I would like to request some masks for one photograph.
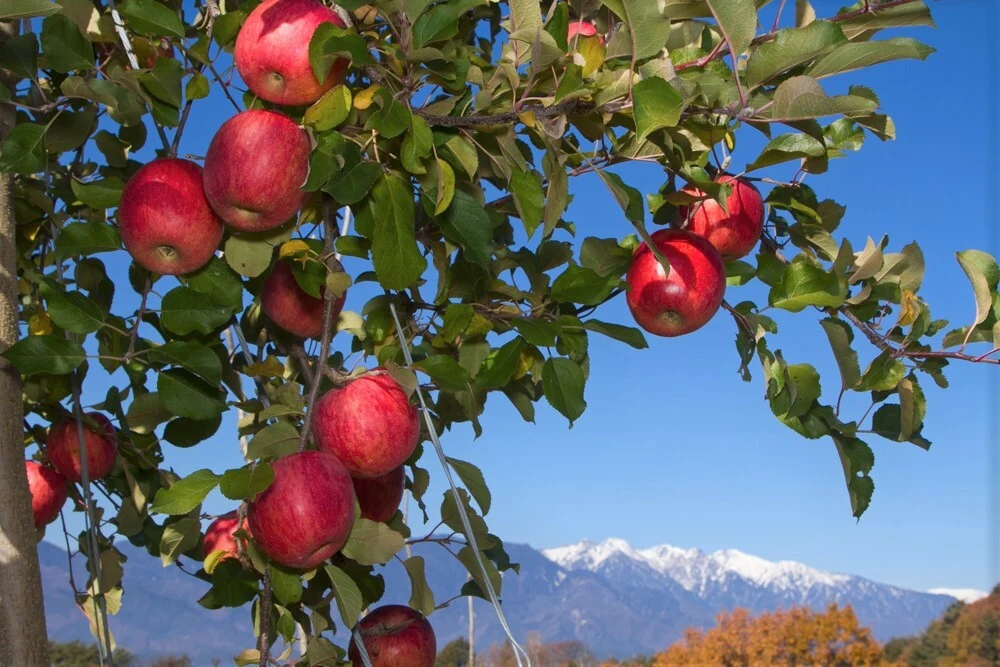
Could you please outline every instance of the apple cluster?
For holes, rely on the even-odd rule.
[[[689,186],[682,191],[702,200],[680,208],[680,224],[675,228],[659,230],[651,235],[650,239],[671,267],[668,274],[656,254],[644,242],[636,250],[626,277],[628,285],[627,304],[638,325],[648,332],[660,336],[673,337],[691,333],[708,323],[719,309],[723,301],[726,285],[726,263],[744,257],[754,249],[763,231],[764,205],[760,192],[747,180],[721,174],[715,181],[732,186],[725,208],[715,199],[704,199],[705,193]]]

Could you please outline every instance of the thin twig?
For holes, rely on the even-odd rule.
[[[314,383],[314,377],[309,358],[301,344],[297,342],[292,345],[292,354],[298,362],[300,371],[304,377],[305,384],[311,387]]]
[[[140,306],[137,312],[136,319],[129,337],[129,345],[123,360],[126,365],[131,360],[135,353],[135,348],[138,336],[138,331],[147,307],[147,301],[151,286],[151,277],[147,275],[142,294]]]
[[[263,589],[259,608],[260,616],[260,637],[259,650],[260,656],[259,663],[259,667],[269,667],[270,662],[270,643],[269,639],[270,623],[271,597],[271,582],[269,572],[269,568],[265,568],[263,579]]]

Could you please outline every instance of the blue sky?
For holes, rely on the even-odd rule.
[[[475,441],[471,428],[460,426],[442,437],[448,455],[474,462],[484,470],[494,498],[488,525],[506,541],[549,547],[586,539],[624,538],[639,548],[665,543],[710,551],[733,547],[769,559],[787,559],[916,589],[944,586],[988,589],[998,577],[989,557],[990,493],[987,470],[989,450],[1000,443],[988,420],[997,403],[996,369],[954,365],[947,373],[952,385],[947,392],[925,382],[929,408],[924,433],[934,444],[928,453],[912,445],[873,440],[876,491],[871,506],[859,523],[852,517],[840,464],[832,442],[805,440],[776,421],[769,411],[758,367],[750,384],[739,380],[733,321],[723,313],[702,330],[681,339],[650,339],[650,350],[637,351],[594,334],[590,341],[591,372],[586,395],[589,409],[571,430],[561,416],[542,402],[534,424],[525,424],[503,396],[492,397],[482,421],[485,434]],[[896,63],[830,80],[826,90],[843,94],[852,83],[872,86],[896,124],[898,141],[882,144],[870,136],[861,152],[831,163],[830,172],[806,179],[821,198],[832,197],[848,207],[840,232],[857,248],[888,233],[892,250],[916,239],[924,250],[928,273],[921,293],[936,316],[965,325],[974,313],[971,291],[953,252],[974,247],[996,252],[995,143],[990,144],[996,111],[990,104],[986,46],[996,21],[987,0],[932,3],[939,29],[920,29],[917,36],[939,50],[926,63]],[[824,379],[825,399],[835,400],[840,380],[817,317],[808,312],[776,315],[782,332],[770,345],[782,349],[789,363],[814,362]],[[624,236],[633,230],[597,177],[583,176],[570,185],[575,198],[567,216],[578,225],[578,238]],[[241,464],[233,414],[212,440],[186,451],[164,443],[168,463],[181,475],[206,466],[218,472]],[[197,105],[180,151],[203,156],[213,133],[233,112],[219,93]],[[637,165],[618,172],[645,193],[657,190],[663,171],[652,165]],[[738,137],[734,169],[752,161],[764,142],[757,132],[744,129]],[[434,478],[427,503],[436,511],[444,486],[436,462],[427,454],[423,462]],[[595,314],[604,321],[632,323],[621,297]],[[766,303],[766,292],[750,286],[729,290],[730,303],[749,298]],[[138,301],[120,281],[116,312],[129,312]],[[232,504],[216,493],[207,501],[206,512],[226,512]],[[346,309],[360,311],[366,299],[358,290],[349,294]],[[820,17],[836,13],[839,2],[813,2]],[[362,260],[346,258],[346,269],[355,275],[368,267]],[[103,397],[104,385],[98,379],[86,399],[91,403]],[[122,271],[128,265],[123,257],[107,258],[110,271]],[[874,349],[857,340],[863,364],[874,356]],[[786,180],[795,168],[776,169],[767,175]],[[63,542],[54,526],[46,539]]]

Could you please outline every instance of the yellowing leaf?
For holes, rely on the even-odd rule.
[[[293,257],[310,252],[310,247],[305,241],[298,239],[283,243],[279,251],[279,258]]]
[[[245,367],[243,373],[251,377],[283,377],[285,370],[284,365],[275,357],[272,356],[264,361],[251,364]]]
[[[904,289],[902,293],[900,316],[897,325],[903,327],[912,325],[918,318],[922,309],[919,300],[912,291]]]
[[[339,298],[344,295],[353,283],[351,276],[345,272],[340,271],[327,274],[325,281],[326,288]]]
[[[28,327],[29,334],[33,336],[44,335],[49,335],[53,333],[53,328],[52,321],[48,313],[43,312],[32,315],[29,320]]]
[[[372,84],[371,86],[356,95],[353,100],[353,107],[359,110],[364,110],[369,108],[372,104],[375,96],[382,86],[378,84]]]
[[[528,112],[523,112],[518,115],[519,120],[525,125],[530,128],[534,128],[536,124],[536,120],[535,115],[533,111],[526,111]]]
[[[211,552],[205,559],[203,563],[203,567],[208,574],[212,574],[215,568],[218,564],[229,552],[224,549],[218,549]]]
[[[604,63],[606,58],[606,48],[601,38],[596,36],[584,37],[582,36],[578,38],[577,49],[578,53],[584,58],[585,62],[582,73],[584,77],[588,77],[595,73]]]

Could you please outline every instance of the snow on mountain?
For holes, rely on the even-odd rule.
[[[940,595],[946,595],[952,597],[968,604],[979,600],[987,596],[987,592],[974,589],[950,588],[935,588],[929,590],[928,593]]]

